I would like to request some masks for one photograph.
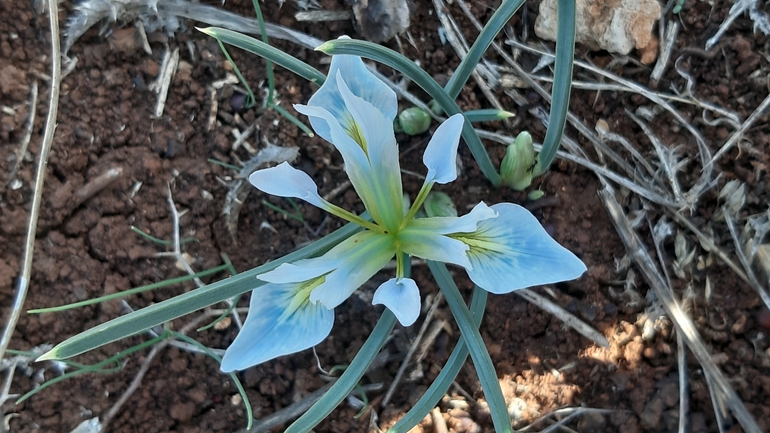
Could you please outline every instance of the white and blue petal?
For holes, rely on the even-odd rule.
[[[467,244],[447,235],[461,233],[468,233],[476,231],[480,222],[497,217],[498,213],[481,201],[470,213],[459,217],[444,217],[422,218],[411,220],[407,226],[398,235],[400,245],[405,253],[425,259],[450,263],[470,269],[472,265],[467,254],[470,248]]]
[[[310,98],[308,105],[326,108],[342,124],[344,129],[348,129],[346,123],[352,119],[342,98],[335,78],[339,72],[352,93],[373,105],[378,110],[392,123],[396,116],[398,108],[396,94],[387,85],[372,74],[367,68],[360,57],[347,55],[334,55],[332,60],[329,72],[326,80],[319,90]],[[311,125],[316,133],[328,141],[332,141],[327,121],[322,118],[310,118]]]
[[[310,176],[304,172],[293,167],[285,161],[279,165],[271,168],[256,171],[249,176],[249,182],[258,189],[269,194],[282,197],[289,197],[301,199],[322,209],[327,209],[326,202],[322,199],[318,193],[317,186]]]
[[[470,278],[474,283],[492,293],[506,293],[522,288],[576,279],[586,271],[586,267],[582,261],[551,238],[532,214],[521,206],[508,203],[501,203],[490,207],[498,213],[498,217],[479,221],[477,230],[471,233],[458,233],[450,236],[469,245],[467,255],[472,266],[467,271]]]
[[[415,225],[411,224],[400,232],[398,236],[401,251],[407,254],[428,260],[437,261],[454,264],[469,269],[472,265],[468,258],[467,253],[469,250],[469,246],[461,241],[439,233],[430,228],[420,228]]]
[[[325,339],[331,331],[334,320],[334,312],[320,304],[313,304],[308,299],[309,294],[319,281],[311,280],[303,283],[281,284],[266,284],[252,291],[249,311],[245,323],[236,338],[226,351],[220,367],[223,372],[242,370],[277,357],[301,351],[316,345]]]
[[[416,321],[419,316],[420,310],[420,297],[419,290],[414,280],[407,278],[393,278],[382,284],[375,292],[372,303],[375,305],[385,305],[396,317],[403,326],[410,326]]]
[[[353,129],[348,131],[348,135],[354,138],[366,152],[371,170],[369,174],[370,180],[366,186],[360,184],[357,190],[363,201],[370,204],[374,209],[367,207],[375,220],[392,230],[396,229],[400,223],[403,216],[401,210],[403,197],[398,148],[393,128],[393,120],[387,118],[373,105],[367,101],[353,94],[342,77],[339,71],[336,77],[338,84],[338,88],[353,120],[352,125]],[[379,218],[374,218],[374,214],[378,214]]]
[[[488,206],[484,202],[480,202],[467,214],[460,217],[436,217],[415,219],[409,222],[409,228],[423,230],[429,230],[435,233],[440,234],[469,233],[476,231],[479,222],[489,219],[495,218],[499,215],[495,210]]]
[[[428,170],[425,182],[428,183],[433,182],[441,184],[445,184],[454,181],[457,177],[456,161],[459,142],[465,120],[462,114],[459,113],[452,116],[441,124],[437,129],[427,146],[423,156],[423,161]]]
[[[364,231],[352,236],[343,242],[320,258],[311,260],[334,260],[338,265],[335,269],[326,275],[324,282],[312,291],[310,295],[310,302],[319,302],[328,308],[334,308],[343,302],[359,287],[381,269],[394,257],[396,250],[392,236],[369,231]]]
[[[398,163],[398,151],[392,129],[392,124],[389,124],[390,132],[386,135],[372,139],[368,146],[377,151],[377,158],[370,158],[362,146],[347,133],[329,111],[321,107],[294,105],[298,112],[305,114],[311,119],[316,117],[325,119],[331,133],[331,142],[342,154],[345,164],[345,169],[350,179],[351,183],[375,222],[385,226],[390,230],[394,230],[404,215],[395,209],[401,209],[403,201],[400,174],[400,169]],[[364,106],[369,103],[358,99]],[[387,142],[389,136],[392,140]],[[384,143],[379,141],[385,139]]]

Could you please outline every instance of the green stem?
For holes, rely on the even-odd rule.
[[[505,402],[493,364],[479,331],[473,324],[473,319],[460,293],[444,263],[428,261],[428,265],[444,295],[467,345],[485,395],[496,432],[501,433],[513,433]]]
[[[120,371],[122,368],[118,362],[122,358],[130,355],[138,351],[151,346],[169,337],[169,332],[167,331],[156,337],[141,343],[118,353],[109,358],[90,366],[86,366],[82,369],[68,373],[50,380],[29,392],[25,394],[16,401],[16,404],[19,404],[38,392],[54,384],[85,373],[112,373]],[[111,363],[117,363],[117,367],[110,369],[102,369],[102,367]]]
[[[481,32],[456,70],[445,87],[446,92],[452,99],[456,99],[460,92],[467,82],[472,72],[479,62],[484,53],[493,41],[513,15],[523,4],[525,0],[504,0],[484,27]]]
[[[387,433],[406,433],[419,423],[439,402],[445,394],[459,373],[469,353],[468,348],[465,342],[465,337],[461,336],[457,344],[442,370],[417,403],[394,426],[389,429]],[[473,318],[473,324],[477,329],[482,319],[487,298],[488,292],[476,286],[473,293],[470,308]]]
[[[552,99],[546,135],[543,142],[542,149],[537,158],[537,164],[534,170],[534,177],[540,176],[545,173],[554,159],[558,150],[564,130],[568,113],[574,56],[575,40],[575,21],[576,11],[575,0],[559,0],[557,11],[558,16],[556,49],[554,71],[554,80],[552,90]]]
[[[290,433],[308,432],[312,429],[334,410],[358,383],[386,341],[396,321],[395,316],[386,308],[371,334],[346,370],[335,383],[309,410],[290,426],[285,432]]]
[[[275,83],[272,60],[266,59],[266,64],[268,83],[268,97],[265,105],[268,106],[274,103]],[[268,36],[267,35],[263,16],[258,0],[253,0],[253,4],[258,22],[262,40],[265,44],[269,44]]]
[[[429,193],[434,183],[435,182],[425,182],[422,187],[409,210],[407,214],[404,218],[400,229],[404,229],[415,215],[423,204]]]

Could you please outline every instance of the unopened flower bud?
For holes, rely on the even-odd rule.
[[[421,134],[427,131],[430,125],[431,121],[430,115],[420,108],[416,107],[412,107],[402,111],[398,116],[396,123],[396,130],[412,136]]]
[[[522,191],[531,185],[533,177],[533,170],[535,163],[535,154],[531,135],[527,132],[523,131],[516,137],[515,141],[507,147],[506,154],[501,163],[500,172],[504,184],[513,189],[518,191]]]
[[[458,213],[452,200],[447,194],[437,191],[431,191],[425,199],[424,206],[425,211],[428,217],[457,217]]]

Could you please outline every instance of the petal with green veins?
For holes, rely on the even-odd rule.
[[[403,326],[410,326],[416,321],[419,316],[420,310],[420,297],[419,290],[414,280],[407,278],[393,278],[382,284],[375,292],[372,303],[375,305],[385,305],[396,317]]]
[[[398,228],[403,216],[400,210],[402,206],[402,192],[397,148],[391,125],[389,134],[366,135],[371,142],[365,146],[372,148],[373,156],[367,155],[363,147],[344,131],[339,122],[325,108],[312,106],[295,105],[297,111],[312,118],[317,117],[325,119],[330,131],[332,143],[341,153],[345,162],[345,169],[354,188],[374,221],[392,231]],[[347,93],[351,100],[356,99],[358,105],[372,107],[367,102]],[[363,143],[367,142],[362,134],[358,139]]]
[[[266,284],[252,292],[249,312],[243,327],[225,353],[220,368],[224,372],[242,370],[277,357],[301,351],[316,345],[325,339],[331,331],[334,320],[334,312],[320,304],[311,303],[308,298],[313,289],[324,281],[323,277],[299,283],[279,284]]]
[[[466,244],[469,248],[467,255],[472,266],[467,271],[470,278],[474,283],[492,293],[501,294],[528,287],[576,279],[586,271],[584,263],[568,250],[551,238],[532,214],[521,206],[508,203],[500,203],[490,207],[499,214],[497,218],[479,221],[477,230],[470,233],[457,233],[449,236]]]
[[[397,114],[398,108],[396,94],[387,85],[372,74],[367,68],[359,56],[335,55],[332,60],[327,79],[318,91],[310,99],[307,105],[322,107],[328,110],[342,125],[344,129],[349,129],[346,123],[352,119],[342,98],[335,78],[339,72],[352,93],[373,105],[388,120],[391,125]],[[324,118],[311,118],[310,122],[315,132],[328,141],[333,142],[327,122]]]
[[[339,265],[332,271],[326,275],[324,282],[312,291],[310,298],[311,302],[319,302],[328,308],[334,308],[343,302],[359,287],[381,269],[394,257],[396,250],[392,236],[369,231],[365,231],[352,236],[329,252],[335,254],[334,260],[338,260]],[[318,259],[327,258],[325,254]]]
[[[476,231],[480,222],[497,217],[497,212],[482,202],[475,206],[471,212],[461,217],[442,217],[422,218],[411,220],[408,224],[398,235],[398,240],[403,252],[429,260],[440,261],[462,266],[468,269],[472,267],[472,263],[468,259],[468,245],[447,235],[461,233],[468,233]]]
[[[336,79],[340,93],[353,120],[353,130],[348,132],[361,146],[366,152],[370,167],[369,180],[367,186],[361,185],[357,189],[363,201],[377,208],[373,211],[367,206],[371,213],[380,215],[382,221],[375,220],[392,230],[397,228],[403,217],[401,210],[403,196],[398,149],[393,129],[392,119],[388,120],[376,107],[367,101],[353,94],[342,77],[341,72],[337,72]]]

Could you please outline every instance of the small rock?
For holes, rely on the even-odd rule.
[[[678,404],[679,400],[679,390],[678,383],[674,382],[669,382],[664,385],[659,392],[659,394],[662,400],[668,408],[672,408]]]
[[[353,9],[354,24],[361,35],[368,40],[377,43],[388,41],[393,37],[404,32],[409,28],[410,22],[410,15],[409,5],[407,0],[359,0],[353,2],[352,11]]]
[[[578,431],[583,432],[595,432],[604,431],[604,427],[606,423],[606,419],[605,416],[599,413],[587,413],[581,417],[578,423]]]
[[[169,411],[171,418],[177,421],[182,422],[187,422],[191,420],[195,412],[196,408],[195,403],[191,402],[186,402],[184,403],[178,403],[172,406]]]
[[[660,423],[664,405],[662,399],[657,396],[655,398],[646,404],[644,409],[639,417],[643,427],[648,430],[656,431],[660,431]]]
[[[739,318],[731,328],[732,333],[735,334],[742,334],[745,330],[747,318],[745,315],[743,315],[739,317]]]
[[[625,55],[635,48],[640,52],[642,63],[649,64],[657,58],[658,41],[653,32],[653,27],[661,17],[661,8],[659,2],[654,0],[577,0],[576,33],[576,41],[586,44],[596,50],[601,49]],[[536,34],[542,38],[555,41],[557,24],[556,0],[544,0],[541,4],[535,27]]]

